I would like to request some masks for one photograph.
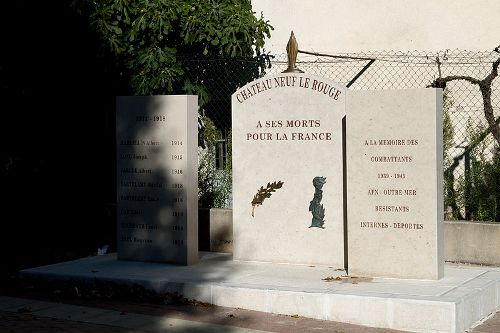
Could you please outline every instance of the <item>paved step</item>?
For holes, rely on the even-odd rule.
[[[217,253],[203,253],[198,264],[190,266],[182,266],[117,260],[114,254],[93,257],[20,271],[22,276],[65,280],[110,281],[123,285],[137,284],[160,293],[176,292],[187,298],[224,307],[239,308],[276,314],[293,315],[314,319],[348,323],[358,325],[426,333],[459,333],[469,330],[500,308],[500,268],[482,267],[446,264],[444,278],[437,280],[424,280],[346,277],[344,272],[331,267],[235,261],[230,255]]]

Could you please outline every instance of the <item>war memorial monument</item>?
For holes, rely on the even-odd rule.
[[[233,190],[233,254],[198,252],[197,161],[197,96],[164,96],[118,97],[117,102],[117,253],[24,270],[20,274],[36,277],[111,281],[128,285],[137,284],[160,293],[176,292],[187,298],[222,306],[416,332],[462,333],[500,308],[500,270],[489,267],[467,267],[444,263],[443,244],[442,149],[442,90],[430,88],[389,91],[352,91],[340,83],[302,72],[297,65],[298,45],[293,33],[287,45],[288,69],[282,74],[262,77],[236,90],[232,96]]]

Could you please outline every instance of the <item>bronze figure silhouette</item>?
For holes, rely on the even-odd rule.
[[[292,32],[286,47],[288,58],[288,68],[282,73],[303,73],[303,71],[298,68],[297,69],[296,62],[298,51],[298,44],[293,32],[292,30]]]

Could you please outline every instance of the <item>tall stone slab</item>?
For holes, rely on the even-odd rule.
[[[349,274],[354,275],[422,279],[440,279],[443,275],[443,227],[442,150],[442,91],[434,89],[413,89],[390,91],[349,91],[347,102],[348,115],[347,119],[348,233],[348,260]]]
[[[323,78],[301,73],[287,73],[262,78],[248,84],[235,92],[232,97],[233,191],[233,241],[234,259],[270,262],[329,265],[342,268],[344,262],[343,221],[343,120],[345,116],[345,87]]]
[[[183,264],[192,264],[198,261],[198,226],[197,183],[197,117],[198,113],[197,96],[136,96],[132,97],[117,97],[116,127],[117,151],[117,235],[118,259]]]

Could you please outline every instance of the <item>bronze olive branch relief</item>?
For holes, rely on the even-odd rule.
[[[261,187],[258,191],[253,198],[251,202],[252,206],[252,217],[254,217],[254,212],[255,208],[263,204],[263,202],[266,198],[270,198],[273,192],[274,192],[278,189],[279,189],[283,186],[284,182],[280,181],[275,182],[267,184],[266,188],[265,189],[262,185]]]

